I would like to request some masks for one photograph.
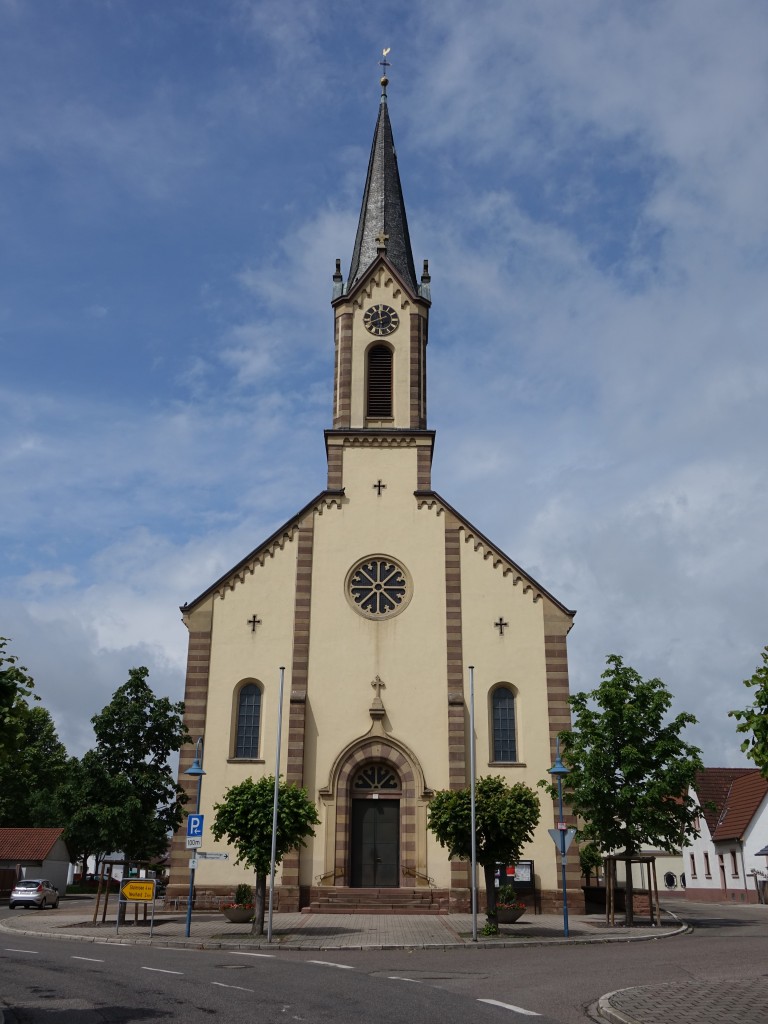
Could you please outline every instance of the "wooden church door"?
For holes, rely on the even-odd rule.
[[[399,887],[399,857],[400,801],[392,799],[381,800],[363,799],[353,799],[352,806],[351,882],[353,887],[375,888],[386,887]]]

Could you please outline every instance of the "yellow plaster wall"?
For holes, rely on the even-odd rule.
[[[349,502],[316,520],[313,574],[308,709],[312,724],[307,737],[305,782],[313,796],[327,784],[334,761],[344,746],[368,733],[372,724],[369,708],[375,695],[370,683],[378,674],[385,683],[381,696],[387,711],[384,728],[417,754],[428,786],[436,788],[447,784],[447,727],[444,564],[444,524],[418,512],[413,494],[416,476],[416,449],[347,448],[344,458],[344,480]],[[361,558],[378,554],[393,556],[409,573],[414,591],[406,609],[390,619],[375,621],[362,617],[347,601],[345,587],[346,574]],[[313,875],[322,874],[322,843],[317,842]],[[380,498],[372,485],[380,478],[387,485]]]
[[[476,550],[474,538],[462,532],[461,558],[462,580],[462,623],[465,666],[474,665],[477,775],[500,775],[509,783],[524,782],[540,795],[541,819],[533,841],[523,857],[534,859],[536,872],[542,888],[555,888],[557,884],[556,850],[546,830],[553,827],[551,799],[536,787],[551,765],[549,758],[549,721],[544,640],[544,611],[547,598],[534,599],[535,590],[525,592],[526,580],[514,583],[517,573],[503,574],[503,563],[495,566],[493,557],[485,557],[486,549],[480,545]],[[491,737],[490,692],[500,682],[510,683],[516,692],[516,721],[518,766],[502,766],[491,762]],[[494,625],[500,617],[508,624],[502,636]],[[465,693],[469,701],[469,687],[465,672]]]
[[[222,798],[225,790],[249,777],[256,779],[274,773],[280,665],[286,667],[283,712],[283,738],[281,750],[281,773],[286,771],[288,697],[290,690],[296,568],[296,534],[282,549],[278,549],[240,583],[213,602],[213,629],[204,749],[204,776],[201,794],[201,809],[206,815],[203,849],[207,851],[227,850],[226,843],[215,844],[210,833],[214,803]],[[239,682],[246,678],[259,681],[263,687],[262,698],[259,761],[242,762],[229,761],[233,741],[233,694]],[[229,862],[200,860],[197,875],[197,888],[253,881],[253,872],[242,867],[233,868],[234,853],[231,849]],[[255,612],[262,621],[253,633],[248,621]]]

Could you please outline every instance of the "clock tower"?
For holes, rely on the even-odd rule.
[[[417,283],[387,100],[387,78],[383,76],[379,112],[373,140],[358,227],[348,278],[344,282],[338,259],[333,280],[333,305],[335,313],[335,356],[333,429],[326,432],[329,489],[346,487],[345,451],[362,444],[371,452],[378,448],[407,447],[412,455],[413,489],[429,489],[434,433],[426,430],[426,355],[430,298],[430,279],[427,262]]]

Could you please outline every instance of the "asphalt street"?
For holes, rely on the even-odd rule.
[[[234,948],[186,948],[181,926],[176,940],[169,936],[149,946],[140,929],[117,945],[113,932],[59,925],[72,919],[63,911],[0,912],[0,924],[14,927],[0,932],[1,1005],[11,1009],[9,1020],[47,1024],[201,1019],[221,1015],[225,1020],[408,1021],[500,1020],[535,1015],[542,1024],[581,1024],[597,1013],[617,1024],[659,1024],[673,1022],[764,1024],[768,1017],[768,981],[764,965],[768,944],[768,907],[712,906],[679,902],[668,905],[693,925],[691,932],[672,935],[671,928],[647,941],[603,942],[594,922],[595,941],[564,942],[550,923],[550,935],[506,940],[504,945],[475,947],[455,932],[456,922],[431,922],[429,928],[448,927],[461,941],[436,947],[363,948],[361,922],[313,919],[314,933],[305,929],[301,947],[250,945],[245,934]],[[426,934],[424,921],[386,921],[388,936]],[[197,926],[210,932],[222,927],[209,918]],[[294,936],[284,927],[283,938],[289,943]],[[46,927],[50,934],[32,934]]]

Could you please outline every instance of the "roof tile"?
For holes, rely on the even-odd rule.
[[[9,861],[20,862],[45,860],[49,855],[53,847],[63,834],[64,828],[0,828],[0,861]]]
[[[712,837],[715,842],[733,839],[742,839],[747,829],[768,793],[768,781],[756,771],[751,774],[742,776],[734,780],[731,786],[719,821]]]

